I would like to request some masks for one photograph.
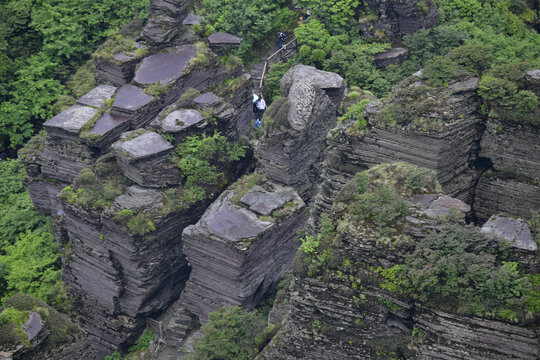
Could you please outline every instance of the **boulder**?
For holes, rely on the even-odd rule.
[[[540,97],[540,69],[537,69],[533,70],[527,71],[525,78],[527,90],[528,89],[532,91],[539,97]]]
[[[128,121],[131,129],[136,129],[145,125],[155,116],[156,116],[159,110],[159,102],[152,96],[146,94],[141,88],[131,85],[124,85],[119,89],[116,97],[111,109],[110,113],[112,116],[116,116],[124,118]]]
[[[498,238],[502,238],[516,248],[524,250],[536,252],[538,248],[538,246],[532,238],[529,228],[523,220],[519,218],[513,218],[502,216],[498,216],[494,215],[482,226],[481,231],[484,233],[494,236]]]
[[[185,72],[191,59],[195,56],[196,52],[195,46],[186,45],[179,48],[158,53],[150,56],[143,59],[136,72],[133,81],[135,85],[141,86],[145,86],[153,84],[158,84],[162,86],[170,84],[179,79]]]
[[[175,38],[182,30],[181,24],[183,19],[187,16],[191,1],[187,0],[150,0],[149,15],[147,23],[143,30],[143,34],[147,41],[155,46],[165,46]]]
[[[59,114],[53,117],[44,123],[44,127],[48,134],[53,135],[57,137],[69,139],[77,139],[79,133],[86,124],[97,114],[98,110],[93,107],[80,105],[77,104],[70,107]]]
[[[190,25],[201,24],[204,19],[203,17],[193,14],[188,14],[184,19],[182,22],[182,25]]]
[[[86,94],[82,97],[78,99],[76,103],[80,105],[84,105],[94,107],[99,107],[103,105],[105,101],[112,98],[115,93],[117,89],[116,87],[108,85],[98,85],[98,86]]]

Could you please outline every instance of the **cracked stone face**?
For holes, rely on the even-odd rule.
[[[211,92],[209,92],[199,96],[193,100],[195,104],[196,104],[202,107],[206,107],[211,106],[221,101],[221,98]]]
[[[183,109],[174,111],[165,118],[162,122],[161,126],[163,131],[170,132],[177,132],[182,131],[204,120],[204,118],[197,110],[191,109]]]
[[[98,110],[94,108],[89,107],[76,104],[65,110],[59,114],[55,116],[49,120],[44,124],[45,127],[54,128],[58,128],[68,132],[77,134],[88,121],[91,120]]]
[[[105,100],[112,98],[117,89],[116,87],[108,85],[99,85],[79,99],[77,100],[77,104],[90,106],[99,107],[103,104]]]
[[[496,237],[504,239],[514,247],[517,248],[530,251],[537,251],[538,247],[532,238],[530,230],[526,223],[522,219],[499,216],[493,216],[482,226],[481,231],[486,234],[490,234]]]
[[[158,134],[153,132],[149,132],[130,140],[126,141],[117,143],[116,145],[121,152],[125,151],[131,156],[135,158],[143,158],[159,154],[166,151],[170,150],[174,147]]]
[[[316,90],[315,85],[311,79],[305,79],[295,82],[290,89],[289,97],[291,105],[288,118],[292,128],[298,131],[304,130],[315,105],[316,95]]]
[[[144,85],[159,83],[163,85],[171,83],[183,75],[184,69],[185,71],[190,60],[195,56],[196,52],[195,46],[182,46],[181,48],[171,51],[158,53],[145,58],[142,62],[135,74],[134,82]]]
[[[285,203],[294,199],[296,195],[292,189],[280,189],[274,192],[269,192],[260,186],[254,186],[241,200],[241,202],[248,206],[253,211],[262,215],[269,215],[273,211],[282,207]]]

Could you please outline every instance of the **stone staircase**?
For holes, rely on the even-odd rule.
[[[187,334],[194,326],[194,317],[190,312],[183,308],[177,308],[173,313],[165,329],[163,342],[170,346],[177,347],[181,347],[185,338]]]

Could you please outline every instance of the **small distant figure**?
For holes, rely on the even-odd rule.
[[[259,130],[261,126],[261,121],[264,113],[266,109],[266,104],[261,93],[259,97],[258,95],[254,93],[252,103],[253,101],[253,111],[255,115],[256,120],[254,126],[256,130]]]
[[[310,18],[311,14],[311,10],[309,9],[307,9],[305,17],[305,19],[307,22]]]
[[[299,23],[303,23],[304,22],[304,18],[305,17],[301,16],[299,18]]]
[[[283,32],[279,31],[277,32],[278,40],[278,48],[281,49],[286,38],[286,36]]]

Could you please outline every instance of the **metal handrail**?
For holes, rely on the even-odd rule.
[[[262,94],[262,92],[264,84],[265,76],[268,70],[268,67],[271,60],[279,54],[283,54],[283,51],[287,50],[289,45],[295,43],[294,47],[295,49],[298,45],[297,41],[294,37],[291,41],[286,44],[281,48],[266,58],[264,65],[262,74],[259,87],[259,93]]]

